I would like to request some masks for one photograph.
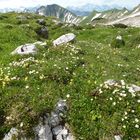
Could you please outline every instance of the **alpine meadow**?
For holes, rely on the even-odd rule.
[[[48,5],[46,1],[46,5],[21,8],[1,8],[0,11],[0,139],[3,140],[140,140],[140,4],[132,9],[117,6],[87,4],[81,7],[75,7],[69,6],[65,8],[57,4]]]

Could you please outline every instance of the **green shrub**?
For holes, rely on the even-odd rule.
[[[128,28],[128,26],[124,24],[120,23],[112,25],[116,28]]]
[[[132,36],[128,43],[128,47],[135,47],[139,45],[140,43],[140,34],[139,34],[135,36]]]

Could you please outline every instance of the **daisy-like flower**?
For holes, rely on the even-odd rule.
[[[135,128],[139,128],[139,125],[137,124],[136,123]]]

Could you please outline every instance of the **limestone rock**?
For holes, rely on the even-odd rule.
[[[26,45],[22,45],[17,48],[11,53],[12,55],[17,54],[23,55],[28,54],[33,54],[37,52],[37,49],[35,45],[33,44],[24,44]]]
[[[8,140],[17,139],[18,140],[18,130],[15,128],[11,128],[10,132],[7,134],[5,136],[3,140]]]
[[[39,124],[35,129],[35,136],[36,134],[35,140],[52,140],[53,136],[52,135],[51,129],[48,124],[42,125],[43,124]]]
[[[76,35],[72,33],[68,33],[68,34],[63,35],[58,38],[57,39],[53,41],[53,45],[56,46],[68,43],[69,42],[74,41],[74,40],[76,37]]]

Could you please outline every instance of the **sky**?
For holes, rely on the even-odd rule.
[[[31,7],[39,5],[55,4],[58,4],[64,7],[71,6],[80,6],[85,4],[90,3],[97,5],[112,5],[117,4],[119,6],[127,7],[131,8],[139,4],[140,4],[140,0],[0,0],[0,6],[1,10],[3,8],[12,8],[27,7]]]

